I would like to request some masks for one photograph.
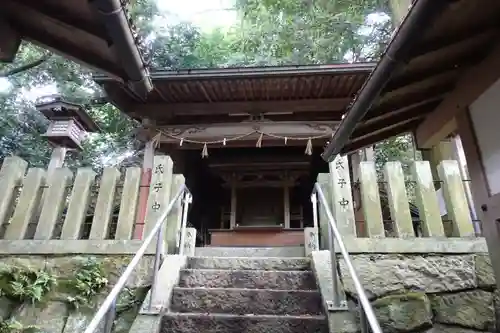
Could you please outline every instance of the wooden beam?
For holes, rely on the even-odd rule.
[[[117,87],[117,83],[113,81],[113,84],[109,84],[107,81],[103,85],[107,97],[109,101],[119,109],[126,112],[128,109],[128,107],[133,101],[132,97],[125,92],[127,88],[122,83],[118,83],[122,87]],[[150,119],[146,117],[143,117],[143,119]],[[135,118],[138,120],[141,118]]]
[[[284,112],[291,113],[326,112],[345,110],[352,98],[333,98],[331,99],[312,99],[298,100],[276,101],[256,101],[201,103],[178,103],[170,104],[166,103],[150,104],[135,104],[130,107],[131,114],[139,116],[146,116],[152,118],[159,118],[167,116],[194,115],[240,114],[280,113]]]
[[[2,0],[2,6],[5,6],[10,12],[25,13],[30,13],[29,19],[34,19],[31,15],[37,12],[51,19],[52,20],[59,21],[61,25],[66,25],[68,29],[77,29],[103,39],[107,39],[107,33],[100,24],[96,24],[96,22],[89,22],[88,20],[82,19],[82,15],[78,15],[78,11],[72,13],[64,9],[63,6],[51,4],[51,2],[47,2],[36,0],[26,0],[20,1]]]
[[[390,123],[390,126],[385,126],[380,122],[363,127],[359,128],[354,131],[352,140],[355,141],[359,140],[363,138],[372,136],[378,133],[381,133],[391,128],[395,128],[403,124],[421,119],[424,117],[425,113],[419,114],[407,114],[403,113],[394,117]]]
[[[352,135],[352,139],[369,135],[387,127],[387,125],[396,124],[410,120],[415,119],[423,118],[427,114],[431,112],[437,104],[437,102],[432,102],[430,103],[423,104],[410,108],[406,108],[389,113],[387,117],[373,118],[367,122],[360,125],[355,129]]]
[[[500,24],[496,16],[493,21],[484,21],[473,27],[465,24],[465,29],[454,31],[453,34],[447,34],[430,40],[424,39],[415,47],[413,52],[410,53],[408,58],[412,59],[417,57],[444,49],[460,43],[471,38],[475,38],[484,33],[489,33],[500,28]]]
[[[432,77],[449,74],[451,75],[465,67],[477,64],[485,56],[479,51],[491,38],[491,32],[484,37],[479,39],[468,40],[469,43],[463,45],[464,49],[461,49],[451,55],[447,51],[447,56],[432,62],[428,68],[420,68],[424,66],[408,66],[410,70],[408,72],[404,71],[402,75],[390,81],[383,90],[383,93],[391,92],[400,88],[420,82]]]
[[[236,123],[248,121],[249,117],[248,115],[229,116],[227,115],[200,115],[196,116],[182,116],[178,117],[157,119],[158,126],[196,125],[209,123],[216,124]],[[318,122],[327,121],[331,123],[340,122],[344,112],[312,112],[310,113],[284,114],[279,114],[265,115],[265,119],[269,121],[280,122],[287,122],[291,121],[298,122]],[[140,118],[134,115],[134,118],[138,119]]]
[[[13,62],[16,55],[20,45],[21,41],[21,37],[6,20],[2,17],[0,17],[0,62]]]
[[[306,168],[310,166],[310,162],[305,155],[300,156],[292,155],[288,158],[282,158],[270,159],[265,162],[255,162],[254,159],[248,158],[238,162],[234,162],[230,159],[225,159],[219,156],[211,157],[209,164],[209,168],[216,169],[223,171],[233,171],[238,168],[238,172],[250,171],[260,172],[260,170],[275,171],[281,172],[284,170],[291,171]],[[302,160],[298,162],[297,157],[300,157]]]
[[[363,137],[357,138],[346,145],[342,151],[342,154],[350,153],[365,147],[370,146],[380,141],[399,135],[406,133],[413,130],[421,120],[420,118],[406,120],[401,123],[391,125],[381,129],[375,132],[372,132],[368,135]]]
[[[468,70],[458,81],[455,88],[432,113],[428,115],[424,121],[419,125],[416,131],[416,138],[417,146],[421,149],[431,148],[437,142],[448,135],[450,130],[456,129],[454,117],[460,112],[462,112],[489,87],[500,78],[500,43],[498,43],[482,62]]]
[[[114,61],[114,56],[110,50],[109,55],[100,50],[93,49],[87,44],[82,45],[81,41],[77,38],[71,39],[67,39],[54,34],[50,34],[45,30],[40,29],[34,22],[34,20],[41,20],[44,15],[30,9],[26,9],[25,15],[30,19],[22,19],[17,16],[14,21],[11,21],[13,27],[23,38],[63,56],[80,64],[82,64],[104,73],[115,79],[126,79],[127,75],[124,71],[120,64]],[[106,41],[93,37],[96,42],[94,45],[100,45],[99,40],[106,46]],[[50,23],[50,18],[45,17],[49,21]],[[71,33],[68,27],[68,33]]]
[[[394,103],[406,104],[408,99],[412,98],[416,94],[421,96],[421,98],[427,99],[429,95],[435,94],[438,89],[446,89],[445,87],[453,86],[460,74],[459,70],[452,71],[454,70],[428,77],[421,81],[404,86],[390,92],[388,92],[381,96],[379,101],[380,105],[384,105]]]
[[[191,125],[185,126],[174,126],[161,128],[162,134],[161,142],[171,142],[178,143],[181,139],[186,143],[190,141],[203,142],[208,142],[222,140],[226,139],[226,143],[230,142],[234,138],[257,140],[262,132],[264,135],[263,140],[275,138],[284,141],[287,137],[287,142],[298,141],[297,138],[302,138],[305,142],[309,138],[322,137],[327,138],[331,136],[335,129],[336,124],[329,122],[310,122],[306,123],[296,122],[240,122],[242,123],[216,124],[205,124],[195,126]]]
[[[387,124],[392,116],[402,113],[406,113],[410,112],[415,109],[424,110],[428,110],[429,112],[439,105],[444,95],[437,95],[424,100],[420,101],[398,108],[393,111],[389,111],[373,113],[362,122],[359,127],[385,120]]]

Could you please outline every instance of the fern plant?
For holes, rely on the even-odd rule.
[[[35,333],[40,331],[38,327],[34,325],[24,325],[17,321],[13,319],[7,319],[9,320],[0,321],[0,333]]]
[[[83,263],[76,273],[74,278],[67,281],[67,286],[70,293],[66,300],[74,309],[78,309],[81,305],[90,305],[93,298],[97,295],[107,286],[108,282],[102,264],[93,258],[89,258],[85,263]]]
[[[57,284],[56,277],[45,270],[35,270],[26,267],[4,266],[0,268],[0,295],[16,301],[20,303],[29,303],[34,304],[41,301]]]

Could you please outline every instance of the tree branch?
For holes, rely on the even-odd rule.
[[[40,65],[49,59],[52,56],[49,54],[47,54],[32,62],[12,69],[8,70],[4,72],[0,73],[0,78],[6,78],[23,72],[31,69]]]

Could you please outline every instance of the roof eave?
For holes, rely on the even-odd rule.
[[[356,126],[363,118],[377,99],[395,71],[405,64],[406,59],[409,47],[421,37],[421,27],[428,26],[434,19],[438,15],[446,8],[447,0],[419,0],[414,2],[408,14],[396,32],[386,50],[375,68],[355,98],[348,111],[347,114],[340,124],[333,137],[325,148],[322,157],[325,161],[330,162],[341,152],[343,148],[348,142]]]
[[[276,76],[316,75],[333,74],[370,73],[375,67],[376,63],[360,63],[358,64],[313,65],[297,66],[256,67],[226,68],[213,69],[215,68],[205,69],[169,70],[154,71],[150,73],[151,80],[191,80],[202,79],[225,78],[267,77]],[[93,79],[99,84],[111,81],[114,79],[104,74],[94,74]]]

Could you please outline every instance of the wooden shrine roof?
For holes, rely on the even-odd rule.
[[[0,5],[0,61],[12,61],[16,54],[19,44],[22,39],[30,41],[82,64],[131,85],[131,90],[141,96],[147,93],[149,86],[145,66],[138,45],[140,45],[136,32],[127,12],[125,2],[120,0],[16,0],[1,0]]]
[[[150,73],[154,88],[145,102],[134,97],[126,86],[101,75],[95,76],[95,80],[104,88],[108,96],[117,107],[137,120],[148,118],[154,120],[159,125],[237,122],[248,118],[248,114],[265,114],[266,118],[275,121],[312,121],[316,120],[339,121],[347,107],[374,67],[374,63],[362,63],[358,64],[346,64],[276,67],[234,68],[167,71],[158,71]]]
[[[482,61],[499,41],[500,15],[500,2],[488,0],[434,0],[430,5],[440,9],[428,25],[421,26],[418,38],[412,39],[403,59],[393,59],[394,55],[386,52],[377,67],[385,60],[402,62],[390,75],[390,78],[373,102],[367,113],[357,124],[346,145],[337,148],[346,153],[373,144],[387,138],[412,131],[439,105],[446,95],[454,89],[455,85],[467,70]],[[402,43],[404,26],[411,15],[416,14],[414,9],[423,0],[417,0],[390,44]],[[359,93],[350,110],[354,108],[362,100],[361,95],[367,91],[369,80],[375,80],[375,70]],[[334,136],[332,143],[332,148],[336,141]]]

